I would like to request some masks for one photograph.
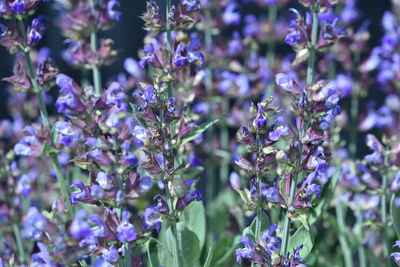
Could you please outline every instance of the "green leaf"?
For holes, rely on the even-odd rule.
[[[229,208],[235,205],[235,193],[231,190],[226,190],[222,191],[214,201],[213,199],[212,205],[209,205],[207,209],[207,214],[209,219],[208,223],[210,228],[218,232],[222,232],[228,227],[230,223],[229,218],[230,220],[230,213]]]
[[[178,234],[178,240],[182,258],[184,263],[184,266],[193,266],[197,264],[199,262],[201,254],[200,241],[198,238],[196,233],[190,230],[182,224],[178,224],[177,226]]]
[[[203,202],[199,201],[194,201],[185,208],[182,215],[181,220],[178,224],[184,224],[187,228],[195,233],[200,243],[200,249],[202,249],[204,245],[206,237],[206,226],[205,211],[204,207]]]
[[[196,128],[190,133],[182,138],[180,144],[180,146],[182,146],[193,140],[209,128],[218,122],[221,118],[220,116],[220,118],[213,120],[214,121],[204,123],[200,125]]]
[[[308,256],[311,251],[313,247],[313,240],[309,231],[303,226],[302,225],[295,233],[295,234],[290,237],[288,247],[288,251],[292,251],[298,247],[298,246],[303,244],[303,248],[300,251],[300,256],[304,258]]]
[[[156,242],[158,241],[153,238],[151,238],[145,243],[148,259],[148,266],[151,267],[156,267],[160,266],[160,264],[158,260],[158,255],[157,255],[159,250],[163,248]]]
[[[52,156],[53,155],[58,153],[58,150],[51,145],[46,142],[45,141],[42,149],[43,154],[47,156],[48,157]]]
[[[398,238],[400,238],[400,208],[396,206],[395,201],[395,195],[393,194],[391,201],[391,206],[390,206],[392,218],[394,228],[396,232]]]
[[[257,242],[257,240],[262,236],[257,236],[255,235],[256,231],[257,220],[259,222],[261,226],[260,229],[260,235],[271,225],[268,216],[264,213],[266,212],[261,212],[260,215],[262,216],[256,216],[253,220],[250,226],[246,227],[243,232],[243,235],[248,237],[254,241]]]

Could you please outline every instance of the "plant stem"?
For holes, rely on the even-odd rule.
[[[308,122],[304,120],[298,134],[300,166],[299,165],[300,172],[296,171],[297,172],[293,175],[293,179],[291,183],[289,199],[288,200],[288,209],[284,220],[283,235],[281,251],[281,255],[285,255],[287,252],[288,243],[290,238],[290,225],[289,210],[291,203],[294,199],[295,193],[297,186],[298,179],[303,177],[302,164],[303,145],[301,141],[302,137],[306,133],[308,126]],[[311,35],[310,52],[307,69],[306,81],[308,85],[312,84],[314,76],[314,68],[316,60],[317,43],[318,29],[318,14],[315,10],[313,13],[312,32]]]
[[[268,45],[267,58],[270,65],[270,67],[272,67],[275,60],[275,45],[276,45],[274,36],[272,34],[272,38],[269,40]],[[272,26],[273,27],[275,26],[277,15],[277,6],[278,5],[274,4],[270,6],[269,5],[268,14],[268,19]]]
[[[21,235],[18,225],[14,223],[13,225],[12,225],[16,241],[17,245],[18,252],[19,256],[19,260],[21,264],[24,264],[26,261],[25,252],[23,246]]]
[[[316,60],[317,41],[318,29],[318,14],[315,10],[313,13],[313,20],[312,29],[310,53],[308,61],[306,81],[308,85],[312,84],[313,80],[314,72],[314,67]]]
[[[343,206],[341,201],[337,199],[336,208],[336,213],[339,230],[339,240],[342,250],[344,256],[345,266],[348,267],[353,267],[353,261],[352,256],[351,249],[347,241],[346,234],[345,224],[343,212]]]
[[[382,183],[382,192],[381,207],[381,211],[383,235],[383,241],[384,259],[386,259],[387,266],[391,266],[390,253],[390,249],[387,230],[388,219],[387,216],[387,194],[386,194],[388,182],[388,177],[387,168],[389,168],[389,161],[388,152],[384,150],[384,164],[385,172],[383,176]]]
[[[288,210],[284,219],[283,234],[281,250],[281,255],[286,255],[287,251],[288,244],[290,236],[290,219],[288,215],[289,211]],[[293,176],[293,179],[291,183],[289,199],[288,198],[288,203],[290,203],[293,201],[295,193],[298,178],[298,174],[296,172]]]
[[[257,175],[256,179],[257,193],[258,197],[257,201],[256,214],[256,227],[255,236],[257,242],[260,237],[261,229],[261,213],[263,212],[262,209],[262,197],[261,182],[261,178]],[[258,133],[256,136],[257,158],[258,158],[259,154],[260,144],[260,136]]]
[[[350,110],[351,124],[350,133],[350,137],[349,152],[352,157],[355,157],[357,154],[357,145],[358,133],[357,128],[358,130],[358,125],[359,99],[359,90],[360,90],[358,81],[357,83],[356,81],[355,87],[352,93],[351,97]],[[359,74],[357,70],[360,60],[360,53],[355,53],[353,62],[354,60],[355,69],[354,73],[355,79],[359,78]]]
[[[27,65],[31,83],[38,99],[41,117],[43,124],[46,128],[50,128],[49,118],[48,114],[41,91],[42,90],[36,81],[36,76],[29,49],[27,46],[26,29],[23,20],[18,20],[18,24],[20,32],[23,38],[23,43],[24,48],[25,60]],[[56,155],[51,157],[54,169],[55,169],[58,183],[63,197],[70,215],[73,216],[74,213],[71,204],[69,200],[69,196],[67,186],[65,183],[65,179]]]
[[[229,151],[229,131],[227,123],[225,121],[222,126],[220,134],[221,149],[224,151]],[[221,183],[225,186],[228,182],[229,172],[229,160],[228,160],[224,158],[222,161],[220,169],[220,175]],[[222,110],[223,114],[228,114],[229,112],[229,99],[226,95],[222,100]]]
[[[207,187],[206,185],[207,200],[211,200],[214,198],[217,179],[216,174],[216,168],[215,161],[214,157],[210,157],[208,162],[207,173]],[[212,21],[211,12],[210,8],[205,8],[205,31],[204,29],[205,37],[205,44],[207,53],[210,53],[212,48]],[[207,103],[212,103],[212,69],[209,61],[205,70],[205,86],[207,98]],[[206,152],[212,155],[213,145],[213,141],[214,131],[212,126],[206,132]],[[209,112],[208,119],[211,120],[211,112]],[[212,240],[212,238],[209,239]]]
[[[174,238],[172,238],[172,254],[173,258],[174,266],[179,267],[183,266],[181,261],[180,252],[178,241],[179,241],[176,224],[175,218],[170,222],[171,231]],[[171,7],[171,0],[166,0],[165,18],[166,20],[167,42],[167,49],[172,56],[173,50],[173,45],[171,32],[171,28],[169,24],[169,14]],[[174,216],[176,212],[174,206],[174,200],[169,191],[168,185],[166,191],[166,197],[170,212]],[[173,82],[172,80],[168,82],[168,98],[173,97]],[[175,126],[171,124],[170,129],[170,135],[172,139],[175,132]],[[176,162],[176,160],[173,161]]]
[[[74,212],[73,208],[69,200],[68,188],[65,181],[63,173],[58,160],[57,155],[52,155],[51,157],[53,165],[54,170],[55,169],[58,183],[63,197],[68,210],[71,216],[72,218],[74,214]]]
[[[92,73],[94,86],[96,94],[100,95],[102,92],[102,84],[101,73],[98,66],[97,65],[97,61],[92,67]],[[98,49],[97,45],[98,41],[97,33],[97,29],[98,28],[94,27],[91,33],[90,37],[90,41],[91,49],[94,54],[96,54]],[[95,0],[90,0],[90,5],[92,9],[96,9],[96,5]]]

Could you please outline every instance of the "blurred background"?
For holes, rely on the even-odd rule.
[[[146,0],[120,0],[122,16],[120,23],[115,26],[111,31],[100,33],[100,38],[110,38],[114,40],[114,47],[120,51],[119,56],[116,62],[111,66],[102,69],[103,79],[110,79],[123,70],[123,63],[125,58],[129,57],[138,58],[138,52],[143,46],[143,39],[145,35],[143,28],[143,23],[140,17],[145,11],[146,7]],[[77,79],[80,77],[80,71],[76,71],[64,62],[61,56],[61,51],[65,48],[64,40],[55,24],[58,14],[57,10],[54,7],[54,1],[49,1],[49,3],[42,4],[37,14],[42,14],[49,17],[49,27],[47,32],[39,47],[49,47],[56,65],[61,72]],[[383,0],[379,1],[371,0],[358,0],[357,4],[362,13],[362,19],[370,21],[369,29],[371,36],[369,47],[373,47],[379,44],[382,33],[381,19],[385,11],[391,8],[390,0]],[[13,57],[9,55],[5,48],[0,47],[0,77],[6,77],[12,75],[13,63]],[[7,85],[4,81],[0,81],[0,118],[9,117],[6,107],[7,93],[5,89]],[[245,9],[240,12],[246,14],[252,13],[259,16],[266,10],[261,10],[254,5],[250,4],[246,4]],[[368,99],[376,99],[380,102],[379,95],[379,89],[376,93],[372,92],[367,99],[363,99],[362,105],[365,105]],[[166,0],[158,0],[161,8]],[[56,89],[54,88],[51,94],[57,95]],[[294,3],[298,0],[292,0]]]

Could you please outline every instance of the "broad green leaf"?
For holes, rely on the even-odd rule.
[[[181,221],[177,224],[179,225],[183,224],[191,231],[196,235],[199,241],[199,247],[200,253],[205,243],[206,233],[206,228],[205,211],[203,203],[200,201],[194,201],[185,208],[181,217]]]
[[[396,232],[398,239],[400,239],[400,208],[396,206],[395,201],[395,195],[393,194],[391,201],[391,206],[390,206],[392,218],[394,228]]]
[[[222,191],[214,201],[213,199],[212,205],[208,205],[207,212],[209,220],[209,227],[214,230],[218,232],[222,232],[228,227],[230,223],[229,218],[230,220],[230,214],[229,207],[234,206],[235,204],[235,198],[234,194],[236,194],[231,190],[226,190]]]
[[[152,267],[156,267],[160,266],[160,264],[158,260],[158,251],[163,248],[157,243],[157,242],[154,238],[150,238],[146,243],[145,245],[146,247],[148,259],[148,263],[147,266]]]
[[[199,261],[201,254],[200,242],[198,238],[196,233],[190,230],[189,229],[189,228],[182,224],[178,224],[177,226],[179,247],[181,251],[181,255],[184,263],[184,266],[192,266],[196,265]]]
[[[182,146],[193,140],[198,136],[204,132],[209,128],[218,122],[221,118],[219,118],[209,122],[207,122],[200,125],[196,128],[190,133],[182,138],[180,144]]]
[[[174,267],[174,261],[172,255],[173,248],[174,242],[174,235],[173,235],[170,227],[168,227],[165,231],[163,241],[160,242],[162,243],[158,243],[157,250],[157,255],[159,263],[159,265],[162,265],[166,267]]]
[[[311,251],[313,247],[313,240],[309,231],[303,226],[302,226],[290,237],[288,247],[288,251],[292,251],[298,247],[298,246],[303,244],[303,248],[300,251],[300,256],[304,258],[306,258],[309,254]]]

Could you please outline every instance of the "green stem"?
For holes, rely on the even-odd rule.
[[[178,242],[179,240],[177,231],[175,218],[174,217],[170,224],[171,230],[173,238],[172,239],[172,253],[174,264],[174,266],[179,267],[183,266],[181,261],[179,245]],[[166,0],[165,18],[166,20],[167,42],[167,49],[172,56],[172,41],[171,28],[169,24],[169,20],[168,16],[170,11],[171,5],[171,0]],[[175,217],[176,212],[174,206],[174,200],[169,191],[168,185],[166,191],[166,197],[170,212]],[[173,82],[172,80],[168,82],[168,98],[173,97]],[[175,125],[171,125],[170,130],[170,134],[172,138],[175,133]],[[179,160],[179,158],[176,159]],[[163,122],[163,117],[162,120]]]
[[[94,86],[96,94],[99,95],[102,93],[102,84],[101,73],[99,67],[96,62],[92,67],[92,73]],[[96,54],[98,49],[97,44],[98,43],[97,28],[94,27],[91,33],[90,37],[90,41],[91,49],[94,54]],[[95,0],[90,0],[90,4],[91,8],[95,9],[96,5]]]
[[[358,127],[359,97],[359,83],[357,82],[351,96],[350,111],[351,124],[350,133],[350,138],[349,151],[351,156],[354,157],[357,155],[357,149],[358,129],[357,131]],[[356,53],[354,56],[354,66],[355,64],[354,79],[357,81],[359,77],[358,67],[360,60],[360,53]]]
[[[26,29],[23,21],[18,19],[18,24],[20,32],[23,38],[23,42],[24,49],[25,59],[28,69],[31,83],[36,94],[39,104],[40,112],[43,124],[46,128],[50,128],[49,118],[42,94],[41,93],[42,90],[36,81],[36,76],[29,49],[26,45],[27,41],[26,36]],[[69,195],[67,190],[67,186],[65,183],[65,179],[56,155],[51,157],[54,168],[56,172],[57,179],[60,189],[68,210],[71,216],[73,216],[73,210],[69,200]]]
[[[343,206],[341,201],[337,199],[336,208],[336,213],[339,230],[339,240],[342,250],[344,256],[345,266],[346,267],[353,267],[353,261],[352,256],[351,249],[347,241],[346,234],[345,223],[343,211]]]
[[[270,62],[270,67],[273,67],[273,64],[275,60],[275,47],[276,45],[274,37],[272,33],[272,37],[268,42],[268,46],[267,57],[269,64]],[[268,19],[272,26],[273,29],[274,27],[276,22],[277,14],[277,5],[273,4],[275,5],[271,5],[268,10]]]
[[[312,84],[313,80],[314,72],[314,68],[316,60],[317,43],[318,29],[318,12],[314,11],[313,14],[313,20],[312,29],[311,40],[310,55],[308,61],[307,71],[307,75],[306,80],[308,85]]]
[[[360,209],[358,212],[357,219],[357,223],[359,226],[357,236],[358,234],[359,244],[357,248],[359,260],[360,267],[366,267],[366,255],[364,247],[363,227],[363,219],[362,214]]]
[[[64,176],[61,169],[57,156],[58,155],[52,155],[51,157],[53,164],[53,168],[55,169],[58,183],[61,191],[61,193],[65,201],[65,203],[69,212],[71,216],[72,218],[74,214],[74,211],[71,204],[69,200],[69,195],[67,187]]]
[[[258,200],[257,198],[256,217],[257,215],[256,224],[256,228],[255,235],[257,242],[260,237],[261,231],[261,215],[263,211],[262,210],[262,196],[261,183],[261,179],[257,174],[256,180],[257,190]],[[258,133],[256,136],[257,156],[257,158],[259,153],[260,147],[260,136]]]
[[[390,251],[389,241],[388,237],[387,228],[388,221],[387,212],[387,194],[388,176],[387,170],[384,171],[387,173],[384,173],[382,183],[382,191],[381,208],[381,212],[383,232],[382,231],[383,236],[383,240],[384,258],[385,259],[388,266],[391,266]],[[385,151],[384,160],[384,168],[388,169],[389,163],[389,159],[387,151]]]
[[[21,235],[20,230],[17,224],[13,223],[15,224],[12,225],[14,233],[16,240],[19,257],[20,264],[22,264],[26,263],[26,259],[25,252],[23,246],[22,239]]]
[[[216,171],[216,167],[214,158],[210,157],[208,164],[207,170],[207,188],[206,186],[207,198],[208,200],[212,200],[214,198],[217,178],[215,175]],[[207,7],[204,12],[205,12],[205,44],[207,52],[210,53],[212,46],[212,23],[211,10]],[[205,86],[207,97],[207,102],[212,104],[212,72],[211,65],[209,62],[206,69],[205,78]],[[213,145],[213,141],[214,131],[212,126],[206,132],[206,147],[207,153],[212,153]],[[211,120],[211,112],[208,119]]]
[[[281,255],[286,255],[287,251],[288,244],[290,237],[290,219],[288,215],[289,211],[287,211],[287,212],[284,219],[283,234],[281,250]],[[289,198],[287,202],[289,205],[293,201],[296,189],[298,177],[299,173],[298,175],[297,173],[293,175],[293,179],[291,183],[290,192]]]
[[[221,129],[220,136],[221,149],[224,151],[229,151],[229,132],[228,125],[224,122]],[[221,164],[220,171],[220,176],[221,182],[224,186],[228,183],[229,171],[229,160],[225,159],[223,159]],[[225,97],[222,100],[222,110],[223,114],[228,114],[229,112],[229,98]]]

